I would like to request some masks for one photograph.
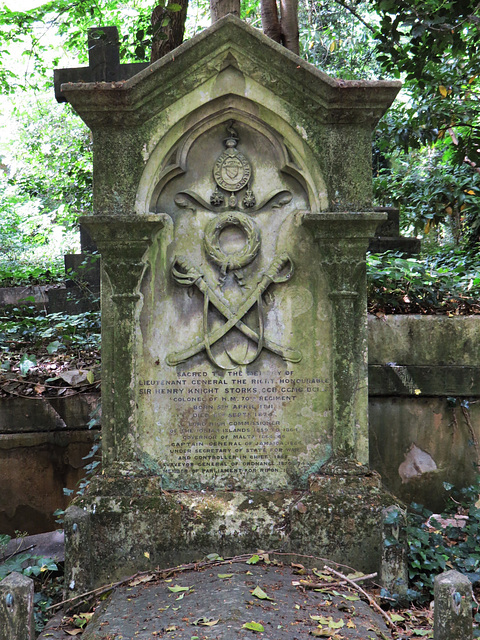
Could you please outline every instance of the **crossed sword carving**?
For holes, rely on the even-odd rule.
[[[173,366],[181,363],[205,349],[211,360],[215,362],[210,350],[211,346],[223,337],[234,327],[238,329],[248,338],[257,344],[257,353],[248,363],[243,363],[235,360],[229,355],[232,360],[237,364],[248,364],[256,359],[264,347],[282,357],[286,361],[295,363],[300,361],[302,357],[301,352],[279,345],[263,336],[263,314],[259,312],[260,324],[260,334],[244,323],[243,318],[257,301],[261,309],[261,297],[271,284],[283,282],[291,277],[293,270],[293,265],[289,257],[285,252],[274,259],[270,266],[260,279],[255,289],[245,298],[236,311],[231,308],[226,300],[219,294],[206,282],[204,274],[184,256],[177,257],[172,267],[172,276],[179,285],[187,287],[196,285],[204,296],[204,326],[209,302],[223,315],[226,321],[222,326],[209,333],[204,327],[204,335],[202,340],[194,342],[185,350],[169,354],[166,359],[167,364]],[[288,267],[287,273],[281,274]]]

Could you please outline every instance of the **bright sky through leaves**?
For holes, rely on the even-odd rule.
[[[12,11],[18,11],[27,12],[40,6],[45,3],[46,0],[6,0],[5,5]]]

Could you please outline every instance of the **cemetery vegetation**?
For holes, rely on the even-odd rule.
[[[474,621],[473,638],[480,638],[480,609],[478,605],[480,593],[480,477],[477,477],[476,482],[465,488],[457,489],[447,482],[443,484],[448,497],[446,506],[442,514],[436,514],[419,504],[413,503],[409,508],[407,532],[409,550],[409,584],[408,599],[420,605],[424,602],[427,606],[433,599],[433,585],[434,577],[442,572],[454,569],[468,577],[472,584],[474,599],[473,615]]]

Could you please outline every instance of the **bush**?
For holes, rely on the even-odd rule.
[[[441,313],[452,314],[480,313],[480,256],[473,252],[467,252],[460,248],[454,248],[449,250],[445,249],[434,254],[423,258],[406,258],[400,253],[387,252],[383,254],[370,254],[367,259],[368,295],[369,311],[373,313],[411,313],[434,314]]]
[[[434,514],[423,506],[413,503],[408,517],[409,575],[412,589],[411,593],[420,601],[430,600],[433,596],[433,585],[435,576],[446,570],[454,569],[467,576],[474,586],[480,582],[480,509],[477,505],[480,493],[480,478],[475,484],[457,491],[449,483],[444,483],[444,487],[449,493],[449,503],[442,514]]]

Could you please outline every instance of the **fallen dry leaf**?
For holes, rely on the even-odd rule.
[[[210,626],[208,627],[215,626],[219,621],[219,619],[210,619],[205,617],[201,617],[193,622],[192,624],[196,626]]]
[[[137,585],[151,581],[155,576],[154,574],[147,574],[149,575],[139,577],[130,582],[129,585],[131,587],[137,586]]]

